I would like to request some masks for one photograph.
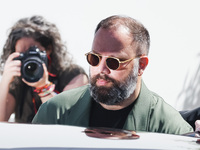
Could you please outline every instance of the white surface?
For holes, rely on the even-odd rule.
[[[140,135],[140,139],[128,140],[114,140],[93,138],[86,136],[84,132],[81,132],[86,128],[79,127],[59,125],[33,125],[9,123],[0,123],[0,149],[10,148],[31,149],[29,148],[36,149],[57,149],[61,148],[78,149],[95,149],[97,148],[112,149],[169,149],[179,150],[190,149],[200,149],[200,144],[196,144],[197,138],[193,138],[189,137],[174,135],[163,134],[153,133],[142,133],[138,132],[137,134]]]
[[[35,14],[42,15],[50,21],[55,22],[59,29],[63,38],[67,45],[69,50],[74,57],[77,63],[84,67],[87,72],[88,70],[88,66],[84,54],[90,50],[95,28],[98,22],[102,19],[111,15],[120,14],[128,15],[142,22],[150,32],[151,38],[150,59],[149,64],[144,73],[144,80],[148,87],[148,88],[162,96],[168,103],[180,109],[194,108],[200,106],[200,101],[194,104],[193,103],[185,103],[187,97],[189,96],[191,101],[196,101],[198,95],[195,93],[191,95],[192,92],[186,94],[183,90],[187,73],[190,71],[190,75],[187,79],[193,87],[195,89],[200,89],[199,86],[198,77],[196,77],[196,70],[193,70],[200,64],[194,64],[192,63],[200,52],[199,36],[200,34],[200,8],[199,10],[200,0],[33,0],[2,0],[0,3],[1,8],[0,11],[1,26],[0,31],[0,48],[1,50],[6,39],[8,29],[20,18],[24,17],[28,17]],[[185,90],[191,87],[184,87]],[[190,80],[193,76],[195,80]]]

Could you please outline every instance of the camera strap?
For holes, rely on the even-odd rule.
[[[48,72],[48,75],[52,77],[56,77],[56,74],[55,74]]]
[[[35,98],[33,96],[32,100],[34,108],[35,115],[37,113],[36,102],[35,103]]]

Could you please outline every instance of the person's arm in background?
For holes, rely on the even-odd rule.
[[[195,123],[195,131],[200,131],[200,120],[196,120]]]
[[[184,119],[192,126],[195,131],[200,131],[200,107],[190,110],[182,111],[179,111],[179,112]]]
[[[78,87],[88,84],[88,77],[84,74],[80,74],[76,76],[64,87],[63,91],[64,91]]]

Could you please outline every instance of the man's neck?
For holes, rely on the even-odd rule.
[[[108,105],[101,103],[100,104],[101,106],[108,110],[119,110],[124,108],[128,106],[134,102],[137,98],[139,94],[141,86],[141,79],[138,79],[135,90],[131,95],[130,97],[126,99],[121,103],[117,105]]]

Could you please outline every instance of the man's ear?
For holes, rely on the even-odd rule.
[[[138,74],[140,77],[143,73],[145,69],[148,64],[149,60],[147,56],[142,56],[139,60],[139,70]]]

